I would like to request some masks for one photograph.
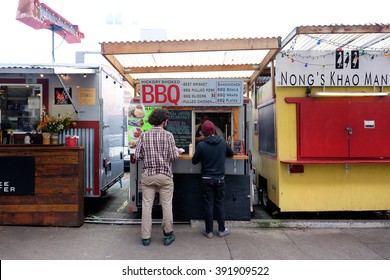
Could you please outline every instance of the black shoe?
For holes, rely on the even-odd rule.
[[[151,242],[151,238],[147,238],[149,239],[142,239],[142,244],[145,246],[149,246]]]
[[[168,246],[175,241],[175,235],[172,233],[174,232],[170,233],[172,234],[164,235],[164,246]]]

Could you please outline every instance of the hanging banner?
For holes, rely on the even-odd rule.
[[[141,103],[147,106],[242,106],[243,102],[244,86],[244,81],[240,79],[160,79],[140,79],[140,87]]]
[[[277,86],[390,86],[390,58],[383,53],[375,52],[363,52],[356,50],[335,50],[333,51],[292,51],[288,53],[279,53],[276,58],[276,82]]]
[[[128,146],[131,150],[135,148],[139,139],[143,132],[147,131],[153,127],[148,121],[148,117],[154,108],[152,107],[146,107],[141,104],[130,104],[128,111],[127,124],[128,122]]]

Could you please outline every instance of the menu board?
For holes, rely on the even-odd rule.
[[[168,124],[166,130],[171,132],[173,134],[175,141],[177,147],[185,149],[185,153],[189,153],[189,145],[192,141],[192,110],[169,110],[169,117]]]

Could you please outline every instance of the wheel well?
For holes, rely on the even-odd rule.
[[[264,210],[268,212],[273,216],[278,215],[276,214],[280,213],[280,209],[268,198],[267,179],[263,177],[260,175],[258,175],[259,199],[260,197],[261,205],[263,206]],[[265,205],[264,196],[266,197],[266,203]]]
[[[258,175],[258,183],[259,191],[261,191],[265,188],[267,188],[267,179],[263,177],[260,175]]]

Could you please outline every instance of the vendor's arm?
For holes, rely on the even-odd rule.
[[[205,136],[202,134],[201,129],[201,125],[199,125],[196,131],[195,136],[195,142],[197,143],[204,140]]]
[[[204,138],[204,135],[200,135],[195,137],[196,143],[197,143],[204,140],[205,136]]]
[[[226,157],[232,157],[234,156],[234,152],[228,143],[226,143]]]

